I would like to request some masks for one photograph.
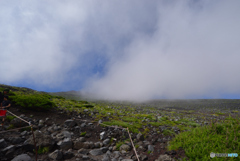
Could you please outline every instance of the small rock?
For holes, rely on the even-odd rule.
[[[100,142],[95,142],[97,143],[94,143],[95,148],[100,148]]]
[[[138,140],[143,141],[144,140],[144,136],[140,133],[138,133],[137,138]]]
[[[59,150],[55,150],[55,151],[51,153],[47,156],[50,156],[48,157],[54,160],[61,160],[63,157],[63,155],[61,151]]]
[[[68,151],[63,154],[64,159],[70,159],[74,157],[74,153],[72,152]]]
[[[89,154],[96,156],[104,154],[101,149],[94,149],[88,152],[91,153]]]
[[[68,119],[70,120],[66,120],[64,123],[66,126],[71,128],[72,127],[76,126],[77,124],[74,120]]]
[[[7,147],[7,141],[6,143],[5,139],[1,139],[0,142],[0,149]]]
[[[82,149],[78,150],[78,153],[86,155],[89,153],[89,150],[87,149],[80,148]]]
[[[23,136],[25,136],[29,133],[27,131],[23,131],[20,135]]]
[[[13,150],[15,150],[16,146],[12,145],[11,145],[7,147],[2,150],[1,151],[5,153],[8,151]]]
[[[84,127],[86,127],[86,123],[83,123],[79,126],[83,128]]]
[[[106,132],[102,132],[101,134],[100,132],[100,140],[103,140],[106,134]]]
[[[103,147],[99,149],[102,150],[103,153],[106,153],[108,151],[108,147]]]
[[[120,151],[128,151],[132,148],[128,145],[124,144],[120,146]]]
[[[148,145],[148,151],[153,152],[154,151],[154,147],[152,145]]]
[[[140,155],[140,157],[142,161],[147,160],[148,160],[148,156],[146,155]]]
[[[10,161],[33,161],[29,155],[25,154],[22,154],[15,157],[15,158]]]
[[[66,138],[62,141],[59,141],[57,144],[61,149],[66,150],[73,148],[72,147],[72,142],[70,138]]]
[[[90,159],[87,155],[83,155],[82,158],[82,160],[90,160]]]
[[[81,142],[85,142],[86,141],[85,137],[80,137],[78,140]]]
[[[103,145],[108,145],[110,143],[110,139],[106,139],[103,141]]]
[[[169,155],[165,154],[164,155],[160,155],[158,159],[154,160],[157,161],[167,161],[165,160],[170,161],[175,161],[175,159],[171,158]]]

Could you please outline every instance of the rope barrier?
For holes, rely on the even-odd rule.
[[[128,127],[126,128],[121,128],[116,126],[112,126],[101,123],[98,123],[103,125],[106,126],[116,128],[123,129],[127,129],[127,130],[131,143],[133,147],[133,149],[137,158],[138,161],[140,161],[138,157],[136,149],[134,145],[130,134],[129,131]]]
[[[37,150],[35,138],[32,125],[31,123],[25,120],[14,114],[8,110],[7,111],[7,112],[18,118],[23,121],[27,123],[28,123],[31,128],[34,142],[35,146],[36,160],[37,161]]]
[[[8,110],[7,111],[7,112],[13,115],[23,121],[27,123],[31,126],[31,123],[19,117]]]
[[[127,129],[131,142],[132,143],[135,154],[138,160],[139,161],[140,161],[137,154],[135,147],[131,138],[131,135],[130,135],[128,127],[127,128]]]
[[[35,138],[32,125],[31,123],[23,119],[18,116],[7,110],[7,112],[18,118],[23,121],[29,124],[29,126],[24,127],[10,130],[2,132],[0,132],[1,133],[12,131],[28,127],[31,127],[33,138],[35,144],[36,160],[37,161],[37,150]],[[115,128],[123,129],[127,129],[128,134],[134,151],[138,161],[140,161],[137,154],[136,149],[134,145],[130,134],[129,131],[128,126],[127,128],[123,128],[116,126],[112,126],[101,123],[98,123],[98,125],[101,124],[105,126],[107,126]],[[76,120],[80,120],[82,119],[73,119]],[[88,120],[81,120],[83,121],[87,121]]]
[[[123,128],[116,126],[112,126],[101,123],[98,123],[97,126],[100,124],[102,124],[102,125],[114,128],[124,129],[128,129],[127,130],[131,143],[133,147],[133,149],[134,151],[138,161],[140,161],[138,157],[137,152],[132,140],[131,136],[129,132],[128,127],[127,128]],[[74,119],[75,120],[87,121],[88,120]]]
[[[5,133],[11,131],[13,131],[21,129],[28,127],[31,127],[29,126],[24,126],[26,127],[17,128],[5,131],[1,131],[0,133]]]

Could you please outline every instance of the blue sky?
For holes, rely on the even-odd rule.
[[[181,1],[173,0],[154,0],[150,2],[134,0],[130,1],[122,1],[118,0],[110,1],[102,0],[84,1],[80,0],[64,1],[34,1],[26,0],[20,1],[14,0],[12,1],[0,1],[0,54],[1,66],[0,73],[1,77],[0,83],[9,85],[26,87],[41,91],[52,92],[74,90],[80,90],[100,99],[123,100],[146,100],[154,98],[184,99],[189,98],[215,98],[240,99],[240,23],[239,19],[240,11],[240,1],[236,0],[229,1],[219,0],[185,0]]]

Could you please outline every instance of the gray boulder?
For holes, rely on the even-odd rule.
[[[86,155],[88,154],[90,150],[81,148],[82,149],[78,150],[78,153]]]
[[[70,159],[74,157],[74,153],[70,151],[65,152],[63,153],[63,157],[66,161],[66,159]]]
[[[137,139],[141,141],[145,140],[144,139],[144,135],[143,135],[140,133],[137,134]]]
[[[91,153],[89,154],[96,156],[104,154],[101,149],[94,149],[88,152]]]
[[[103,147],[99,149],[102,150],[103,153],[106,153],[108,151],[108,147]]]
[[[73,149],[77,149],[76,150],[80,149],[84,147],[84,143],[79,140],[75,140],[77,141],[74,141],[73,145]]]
[[[20,137],[10,137],[9,140],[12,144],[19,144],[24,142],[26,140]]]
[[[160,155],[158,159],[154,160],[157,161],[167,161],[165,160],[171,161],[175,161],[175,159],[171,158],[169,155],[165,154],[164,155]]]
[[[0,149],[7,147],[7,143],[6,143],[5,139],[1,139],[0,142]]]
[[[49,135],[47,135],[39,131],[36,131],[34,132],[36,144],[37,147],[49,147],[49,149],[50,151],[53,147],[55,143],[55,142],[51,136]],[[29,139],[24,142],[25,145],[29,145],[29,144],[33,146],[34,146],[34,140],[32,134]]]
[[[29,155],[25,154],[22,154],[15,157],[15,158],[10,161],[33,161],[33,160]]]
[[[110,143],[110,139],[106,139],[103,141],[103,145],[108,145]]]
[[[152,145],[148,145],[148,151],[153,152],[154,151],[154,147]]]
[[[68,119],[70,120],[66,120],[64,123],[66,126],[71,128],[72,127],[76,126],[77,124],[74,120]]]
[[[73,144],[70,138],[66,138],[62,141],[60,141],[56,144],[62,149],[65,150],[71,149],[72,148],[72,144]]]
[[[128,151],[132,148],[128,145],[124,144],[120,146],[120,151],[125,150],[123,151]]]
[[[63,157],[63,155],[61,151],[59,150],[55,150],[55,151],[49,154],[48,157],[54,160],[61,160]]]
[[[71,134],[69,131],[64,131],[60,132],[60,133],[56,135],[57,139],[71,138],[72,135]]]

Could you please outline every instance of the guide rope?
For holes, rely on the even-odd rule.
[[[37,150],[35,138],[32,125],[31,122],[29,122],[14,114],[8,110],[7,111],[7,112],[16,117],[25,122],[29,124],[29,126],[27,126],[27,127],[31,127],[33,138],[35,146],[36,160],[37,161]],[[23,128],[17,128],[19,129],[26,128],[26,127],[21,127]],[[12,131],[17,130],[17,129],[13,129]],[[9,132],[10,130],[6,131],[4,132]],[[3,133],[2,131],[1,133]]]
[[[127,130],[131,143],[133,147],[133,149],[135,153],[137,160],[140,161],[138,157],[138,155],[135,147],[132,140],[131,136],[129,132],[128,127],[127,128],[123,128],[115,126],[111,126],[101,123],[98,124],[102,124],[102,125],[111,127],[116,128],[123,129],[127,129]]]

